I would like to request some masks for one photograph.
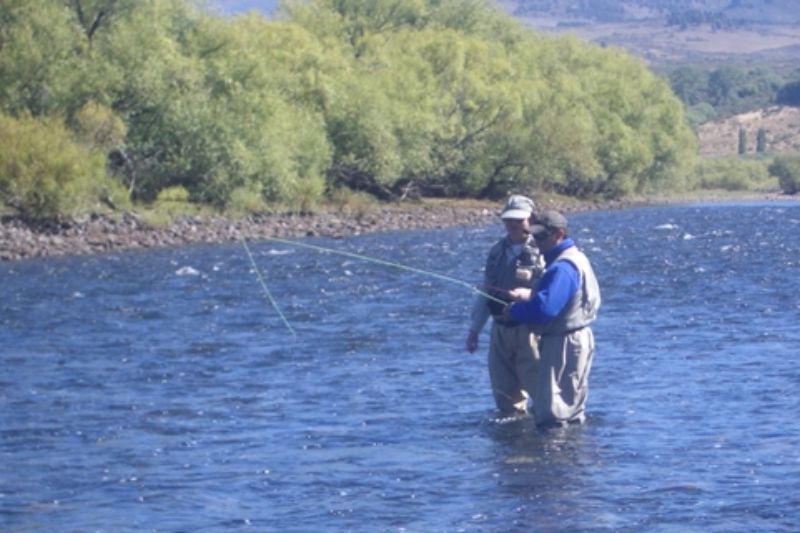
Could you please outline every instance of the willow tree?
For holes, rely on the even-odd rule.
[[[188,116],[180,117],[169,127],[173,130],[195,120],[198,131],[190,133],[199,145],[190,152],[198,156],[206,152],[214,155],[204,165],[208,178],[196,181],[191,186],[204,200],[224,204],[235,189],[243,187],[255,191],[266,200],[310,205],[320,200],[325,188],[325,173],[330,164],[330,150],[320,109],[323,105],[326,79],[337,62],[335,56],[329,59],[321,43],[300,27],[268,20],[260,16],[248,15],[229,21],[209,19],[193,33],[189,42],[191,56],[199,58],[203,70],[202,91],[195,92],[195,98],[203,99],[203,105],[184,109]]]
[[[61,111],[69,102],[72,86],[76,83],[77,61],[75,50],[81,46],[81,37],[75,26],[70,23],[67,10],[60,3],[49,0],[6,0],[0,4],[0,106],[7,112],[18,114],[25,112],[38,116]]]
[[[618,196],[645,189],[680,185],[696,148],[679,103],[666,86],[642,64],[619,50],[603,49],[568,38],[547,38],[529,31],[511,17],[476,0],[315,0],[287,3],[276,21],[256,14],[218,18],[189,0],[8,0],[0,5],[0,106],[6,114],[64,121],[77,143],[125,167],[116,173],[137,200],[151,201],[165,188],[184,187],[192,200],[223,206],[247,193],[268,201],[311,205],[328,190],[344,185],[390,199],[412,181],[426,194],[495,197],[513,190],[540,188],[576,195]]]
[[[694,150],[693,137],[683,118],[681,106],[666,84],[622,51],[601,49],[568,38],[546,39],[523,29],[517,22],[477,1],[420,2],[415,0],[384,0],[379,2],[316,0],[307,3],[291,3],[286,12],[290,19],[347,56],[350,66],[341,87],[348,87],[324,111],[329,137],[334,148],[333,176],[355,186],[375,190],[390,190],[394,184],[410,178],[439,194],[495,196],[520,187],[544,187],[569,194],[618,196],[649,187],[680,186],[685,162],[691,159]]]

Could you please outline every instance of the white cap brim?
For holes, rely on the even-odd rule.
[[[531,212],[525,210],[519,209],[509,209],[501,213],[501,219],[517,219],[517,220],[530,218]]]

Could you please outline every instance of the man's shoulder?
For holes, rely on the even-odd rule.
[[[495,256],[503,252],[506,246],[506,238],[501,238],[493,244],[489,250],[489,256]]]
[[[591,268],[591,264],[588,258],[576,245],[572,244],[572,245],[563,250],[556,259],[553,264],[554,267],[576,272],[580,271],[582,267],[586,267]]]
[[[582,250],[572,241],[569,246],[564,249],[558,256],[558,260],[569,260],[573,258],[577,258],[588,261],[588,258]]]

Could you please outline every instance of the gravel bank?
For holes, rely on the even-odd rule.
[[[188,216],[177,219],[169,227],[155,226],[147,223],[134,213],[98,215],[28,224],[18,218],[8,216],[0,218],[0,261],[10,261],[41,257],[94,254],[119,250],[179,246],[202,243],[223,243],[241,239],[256,240],[268,237],[297,238],[312,236],[340,237],[371,232],[441,228],[457,226],[474,226],[499,222],[497,217],[503,202],[424,201],[419,203],[389,205],[361,214],[330,211],[307,215],[287,214],[262,214],[240,219],[227,218],[220,216]],[[798,199],[773,192],[734,194],[713,192],[693,197],[635,198],[601,203],[544,201],[538,202],[540,209],[558,209],[566,213],[599,209],[616,209],[652,204],[730,201],[782,201]]]
[[[313,236],[326,236],[337,237],[373,232],[414,229],[431,229],[462,225],[479,225],[496,221],[497,205],[484,206],[417,206],[383,208],[360,215],[325,213],[306,215],[254,215],[247,218],[235,219],[213,216],[188,216],[177,219],[167,227],[152,226],[133,213],[114,215],[95,215],[81,218],[52,220],[30,225],[15,217],[5,217],[0,220],[0,260],[9,261],[52,256],[93,254],[125,249],[133,249],[180,246],[201,243],[223,243],[243,238],[255,240],[267,237],[294,238]]]

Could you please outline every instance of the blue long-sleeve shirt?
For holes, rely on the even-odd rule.
[[[567,238],[544,255],[547,268],[539,284],[536,292],[529,301],[515,303],[510,310],[510,315],[513,320],[520,322],[539,324],[545,323],[556,318],[570,301],[579,287],[579,272],[570,261],[554,261],[564,250],[576,245],[571,238]]]

